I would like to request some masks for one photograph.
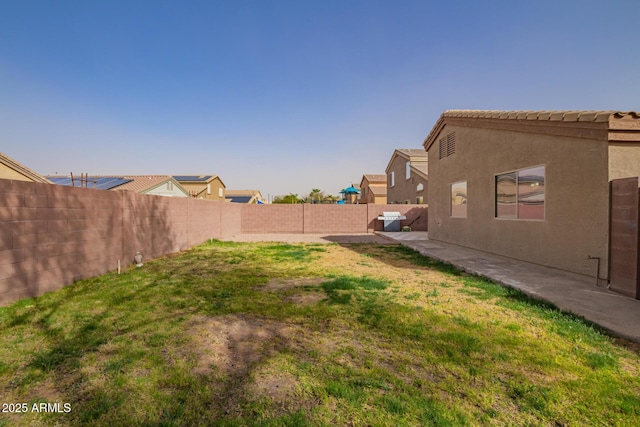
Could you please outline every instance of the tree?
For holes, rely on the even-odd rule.
[[[274,204],[293,204],[302,203],[303,201],[299,198],[297,194],[290,193],[290,194],[283,196],[275,196],[272,202]]]
[[[310,203],[320,203],[325,200],[326,196],[324,192],[322,190],[315,188],[310,192],[308,198],[307,198]]]

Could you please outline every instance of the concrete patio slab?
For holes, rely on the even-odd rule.
[[[574,274],[460,246],[429,240],[427,232],[376,232],[379,236],[411,248],[428,257],[452,264],[469,273],[483,276],[503,285],[517,289],[530,296],[551,303],[564,311],[578,315],[608,331],[613,335],[640,343],[640,301],[622,295],[609,290],[604,282],[596,286],[596,278]]]

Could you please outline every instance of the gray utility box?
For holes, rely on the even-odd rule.
[[[400,212],[384,212],[376,219],[384,221],[384,228],[383,228],[385,232],[389,232],[400,231],[400,221],[406,219],[406,216],[400,214]]]

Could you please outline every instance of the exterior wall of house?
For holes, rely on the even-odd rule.
[[[418,197],[422,197],[422,203],[427,203],[428,183],[424,178],[411,171],[408,180],[406,177],[406,164],[408,160],[401,156],[396,156],[389,166],[387,173],[388,178],[387,185],[387,203],[392,204],[418,204]],[[390,186],[390,175],[392,171],[394,174],[394,185]],[[422,184],[423,189],[417,192],[418,184]],[[424,162],[424,167],[426,170],[426,162]],[[414,166],[417,162],[413,162]]]
[[[206,183],[194,183],[182,182],[180,183],[190,195],[194,192],[197,193],[197,198],[209,200],[213,200],[224,201],[225,197],[225,187],[219,177],[217,177],[209,182],[211,190],[209,194],[206,190],[202,190],[202,186],[206,186]]]
[[[623,143],[609,143],[609,180],[620,179],[618,178],[640,177],[640,142],[625,142]]]
[[[372,190],[372,188],[382,188],[386,187],[386,184],[371,183],[367,180],[363,180],[363,182],[361,185],[361,192],[359,202],[366,204],[370,203],[373,204],[387,204],[387,199],[386,195],[376,195]]]
[[[160,185],[143,194],[154,195],[169,197],[190,197],[185,192],[181,190],[180,185],[176,182],[168,182]]]
[[[387,204],[387,196],[385,195],[377,195],[373,196],[373,201],[367,203],[380,204]]]
[[[0,164],[0,179],[16,180],[33,182],[33,180],[22,174],[7,166],[3,164]]]
[[[429,149],[430,186],[429,191],[429,239],[443,241],[586,275],[595,276],[596,262],[587,259],[587,255],[601,257],[600,277],[606,277],[608,249],[608,145],[606,138],[594,139],[472,127],[465,125],[446,125],[436,138],[455,132],[455,153],[440,160],[438,140]],[[495,218],[495,175],[538,165],[545,165],[545,191],[544,220],[501,219]],[[465,180],[467,184],[466,218],[451,217],[451,184]]]

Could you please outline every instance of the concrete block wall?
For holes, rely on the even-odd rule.
[[[372,204],[338,205],[306,204],[297,204],[293,205],[236,205],[241,207],[242,224],[235,234],[284,233],[325,234],[335,233],[340,234],[373,232],[383,230],[383,223],[376,218],[386,211],[398,211],[402,214],[407,216],[407,220],[401,221],[401,225],[407,225],[417,218],[411,227],[417,231],[427,231],[427,205],[376,205]]]
[[[304,204],[304,233],[368,233],[367,216],[368,205],[364,204],[344,205],[340,205]]]
[[[184,250],[213,238],[224,238],[241,233],[363,233],[382,230],[382,223],[376,219],[384,211],[399,211],[408,218],[400,224],[404,225],[421,216],[411,227],[415,230],[427,230],[427,206],[421,205],[248,205],[188,198],[172,198],[136,194],[129,192],[118,192],[0,179],[0,305],[26,297],[36,296],[72,283],[77,280],[116,270],[119,259],[123,268],[130,265],[136,252],[141,251],[144,260]]]
[[[262,205],[252,204],[250,205],[242,205],[242,213],[241,232],[250,234],[255,233],[304,233],[303,218],[303,210],[306,205],[300,204],[280,204]]]
[[[221,202],[220,209],[220,229],[215,230],[219,238],[225,238],[242,233],[242,208],[247,205],[225,202]]]
[[[121,257],[122,228],[120,223],[121,211],[120,194],[103,191],[64,187],[47,184],[7,180],[0,180],[0,290],[0,304],[21,298],[39,295],[71,283],[75,280],[103,273]]]
[[[140,251],[146,260],[169,253],[178,252],[220,235],[222,202],[143,195],[127,192],[115,192],[0,179],[0,305],[22,298],[34,296],[58,289],[77,280],[116,270],[119,259],[123,267],[131,264],[136,251]]]

